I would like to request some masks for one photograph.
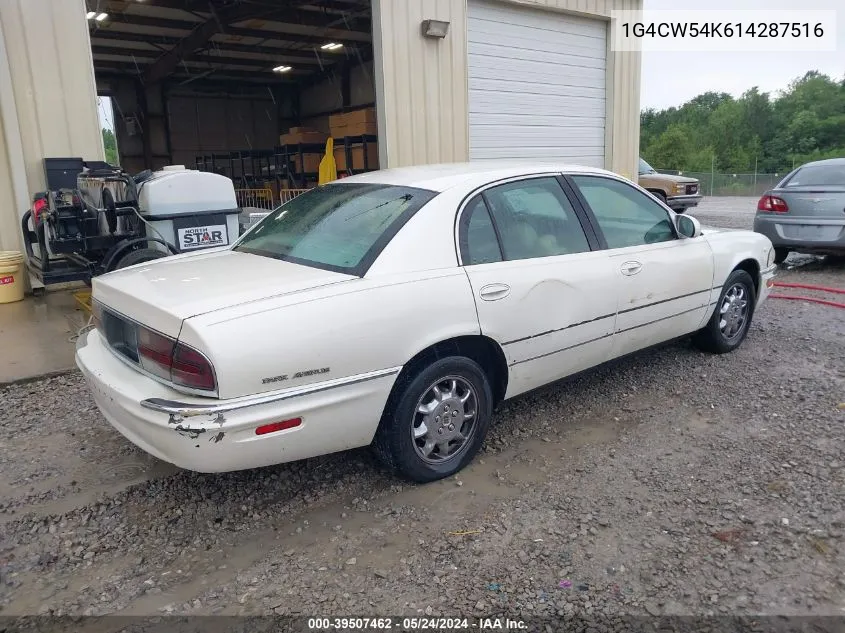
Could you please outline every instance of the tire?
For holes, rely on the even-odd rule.
[[[412,481],[426,483],[447,477],[463,469],[478,452],[488,432],[492,416],[493,395],[490,381],[482,368],[473,360],[460,356],[451,356],[434,361],[416,372],[400,378],[389,401],[373,442],[373,447],[378,458],[392,472]],[[464,419],[468,426],[447,425],[442,422],[451,414],[456,421],[473,412],[476,417]],[[426,405],[432,409],[430,416],[418,410]],[[442,456],[442,451],[451,449],[452,455]],[[441,397],[439,402],[434,387],[439,387]],[[463,441],[458,437],[462,431],[466,435]],[[434,433],[437,428],[443,430],[442,434]],[[424,457],[427,448],[429,458]]]
[[[785,248],[779,248],[775,247],[775,254],[774,263],[779,264],[783,263],[786,260],[790,253],[790,250]]]
[[[745,270],[734,270],[729,276],[723,288],[713,314],[706,326],[695,335],[694,341],[699,348],[705,351],[718,354],[728,353],[738,348],[742,343],[746,336],[752,320],[756,303],[756,294],[754,284],[750,275]],[[734,319],[725,319],[726,323],[725,328],[721,327],[724,312],[729,315],[735,308]],[[744,300],[744,311],[736,303]],[[733,297],[734,306],[730,306]],[[738,330],[731,330],[738,325]],[[743,319],[738,323],[739,318]]]
[[[161,258],[167,256],[167,253],[153,248],[148,247],[133,250],[121,257],[116,266],[112,270],[117,270],[138,264]]]
[[[660,200],[663,204],[667,204],[667,198],[666,194],[662,191],[658,190],[649,190],[649,192]]]

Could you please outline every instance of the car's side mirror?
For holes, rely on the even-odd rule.
[[[676,226],[679,234],[685,238],[695,238],[701,235],[701,227],[700,223],[696,218],[686,215],[677,215]]]

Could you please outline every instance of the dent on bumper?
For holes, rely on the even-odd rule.
[[[363,446],[371,442],[399,368],[267,394],[230,400],[211,400],[186,397],[121,363],[106,349],[98,332],[92,331],[81,336],[77,344],[76,361],[90,388],[96,404],[108,422],[133,443],[158,458],[186,469],[202,472],[223,472],[272,465]],[[263,424],[301,417],[300,426],[257,436],[254,430]]]

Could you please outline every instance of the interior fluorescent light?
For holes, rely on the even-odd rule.
[[[281,66],[274,67],[272,71],[282,73],[290,71],[293,67],[285,65],[279,65]]]
[[[336,50],[343,47],[343,43],[336,43],[330,42],[332,43],[327,43],[321,46],[322,51],[323,50]]]
[[[86,18],[89,20],[93,19],[97,14],[95,11],[89,11],[88,13],[87,11]]]
[[[99,13],[95,18],[95,20],[99,22],[104,20],[108,17],[108,13]]]

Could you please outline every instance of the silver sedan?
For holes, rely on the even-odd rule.
[[[776,263],[782,263],[792,251],[815,254],[845,255],[845,157],[808,163],[791,172],[773,189],[765,193],[759,201],[754,222],[754,231],[767,236],[775,247]]]

